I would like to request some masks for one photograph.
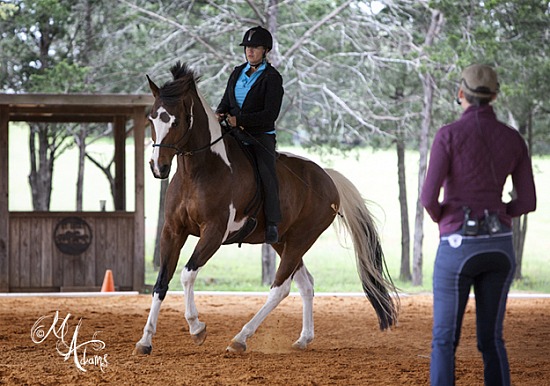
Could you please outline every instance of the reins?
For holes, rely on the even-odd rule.
[[[184,133],[180,139],[173,144],[168,144],[156,143],[151,146],[154,147],[163,147],[175,150],[177,156],[183,155],[184,156],[192,156],[197,153],[207,150],[220,141],[228,134],[234,131],[242,132],[246,136],[265,151],[276,157],[276,154],[267,148],[250,133],[235,126],[231,126],[226,118],[221,122],[221,126],[226,128],[221,135],[221,136],[204,146],[188,151],[180,149],[177,144],[181,142],[191,133],[191,129],[188,129],[186,133]],[[302,178],[290,168],[283,164],[280,165],[284,168],[296,178],[306,187],[319,197],[324,198],[323,195],[314,189]],[[335,213],[343,217],[343,216],[337,209]],[[190,114],[191,119],[193,119],[193,114]]]
[[[310,184],[303,179],[289,167],[283,163],[280,165],[285,168],[288,172],[295,176],[301,183],[319,197],[324,199],[325,197],[316,190],[312,188]],[[272,152],[268,149],[250,133],[245,130],[241,130],[245,135],[252,139],[255,143],[267,152],[275,156],[276,154]],[[226,124],[233,130],[240,130],[236,127],[230,126],[226,120]],[[340,211],[335,211],[340,217],[344,217]]]

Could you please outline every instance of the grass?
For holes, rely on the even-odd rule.
[[[406,292],[420,292],[431,291],[433,262],[438,241],[437,227],[426,214],[424,221],[423,264],[423,286],[415,286],[398,280],[400,265],[400,225],[395,154],[391,151],[374,151],[370,149],[363,149],[350,155],[346,160],[335,157],[321,160],[317,156],[296,148],[286,148],[286,150],[309,157],[325,166],[334,168],[342,172],[355,183],[366,198],[370,201],[369,207],[377,219],[388,266],[391,274],[397,286]],[[550,201],[540,193],[550,188],[550,179],[546,171],[550,170],[550,159],[546,157],[538,157],[533,160],[536,182],[539,193],[538,211],[529,215],[529,231],[527,236],[523,266],[524,280],[514,282],[513,290],[550,293],[550,265],[547,261],[545,235],[550,229],[550,224],[545,215],[550,209]],[[222,247],[200,273],[197,280],[197,289],[204,290],[265,291],[260,283],[261,271],[260,246],[243,245],[240,249],[234,245]],[[319,239],[305,256],[305,263],[315,279],[315,287],[317,292],[361,292],[361,286],[356,272],[353,250],[341,245],[332,226]],[[409,216],[413,220],[416,195],[418,154],[414,152],[407,152]],[[182,252],[177,272],[178,274],[192,252],[196,239],[186,245]],[[170,284],[170,289],[182,290],[177,274]],[[154,283],[156,273],[148,270],[148,282]]]
[[[387,264],[397,286],[406,292],[422,292],[431,291],[433,261],[438,241],[437,227],[426,214],[424,220],[423,261],[423,285],[414,287],[410,284],[396,280],[399,275],[401,250],[396,157],[394,150],[379,150],[365,149],[355,150],[345,158],[334,155],[321,158],[300,148],[285,148],[279,149],[308,157],[325,167],[335,168],[351,179],[369,202],[369,207],[377,220]],[[534,157],[533,164],[538,194],[538,210],[529,215],[529,226],[522,267],[524,279],[513,283],[513,290],[550,293],[550,267],[547,256],[548,245],[547,236],[550,232],[550,199],[546,193],[550,190],[550,157]],[[196,282],[196,290],[227,291],[267,291],[266,287],[261,285],[261,247],[257,245],[223,246],[201,271]],[[330,226],[304,257],[306,265],[314,277],[316,292],[361,292],[361,286],[356,272],[353,251],[349,246],[341,245],[334,229]],[[11,124],[10,129],[10,210],[32,210],[31,198],[27,178],[29,172],[28,131],[24,126]],[[75,210],[76,151],[72,150],[56,159],[54,174],[51,210]],[[145,169],[146,214],[146,284],[155,284],[157,272],[153,269],[152,260],[156,228],[158,199],[160,183]],[[84,210],[99,210],[99,200],[107,199],[107,210],[112,210],[112,201],[106,179],[96,167],[88,162],[86,166],[85,179]],[[412,233],[417,193],[418,152],[410,151],[406,153],[407,181],[410,225]],[[133,210],[134,203],[133,168],[133,147],[129,141],[127,145],[127,200],[128,210]],[[197,240],[191,237],[182,250],[177,270],[170,284],[170,290],[182,290],[178,275],[192,252]],[[104,142],[92,145],[91,151],[106,161],[112,156],[112,146]],[[146,161],[150,154],[150,148],[146,146]]]

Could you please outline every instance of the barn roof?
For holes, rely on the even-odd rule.
[[[0,94],[0,105],[8,106],[10,121],[43,122],[112,122],[115,116],[129,116],[134,113],[136,108],[144,110],[153,104],[154,99],[152,95],[138,94]]]

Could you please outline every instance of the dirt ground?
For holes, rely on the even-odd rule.
[[[233,337],[266,300],[264,296],[197,295],[196,299],[202,321],[207,323],[208,337],[202,346],[195,346],[187,332],[182,295],[169,294],[162,305],[152,354],[148,356],[132,356],[134,345],[140,339],[151,302],[150,295],[86,297],[0,297],[0,384],[5,385],[357,385],[428,385],[432,303],[431,295],[402,296],[399,326],[387,332],[379,332],[373,310],[365,298],[345,296],[316,296],[314,304],[316,338],[305,352],[291,349],[301,330],[301,302],[298,296],[288,297],[266,320],[255,335],[249,339],[247,352],[239,355],[226,353],[225,348]],[[504,327],[514,385],[550,385],[550,298],[510,298]],[[475,308],[470,300],[464,323],[461,343],[457,352],[457,385],[482,385],[482,362],[475,343]],[[62,323],[69,312],[63,341],[76,347],[65,361],[58,351],[67,351],[55,334],[62,335]],[[97,338],[106,344],[102,350],[95,351],[90,340]],[[57,310],[59,318],[54,332],[51,328]],[[76,357],[86,372],[79,370],[75,363]],[[32,329],[40,317],[46,317],[35,325],[43,327]],[[74,333],[81,318],[80,328]]]

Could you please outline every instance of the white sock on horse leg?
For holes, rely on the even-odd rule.
[[[303,321],[301,335],[297,342],[295,342],[294,346],[301,349],[305,349],[307,344],[313,340],[314,336],[313,304],[314,290],[314,281],[312,276],[307,270],[305,266],[303,266],[294,274],[294,279],[299,290],[302,299],[303,309],[302,316],[303,314]]]
[[[194,285],[199,269],[195,271],[191,271],[186,268],[184,268],[181,273],[181,282],[184,290],[185,306],[185,317],[189,326],[189,331],[191,335],[195,335],[201,332],[205,328],[205,324],[199,321],[198,314],[198,310],[195,303],[194,298]]]

